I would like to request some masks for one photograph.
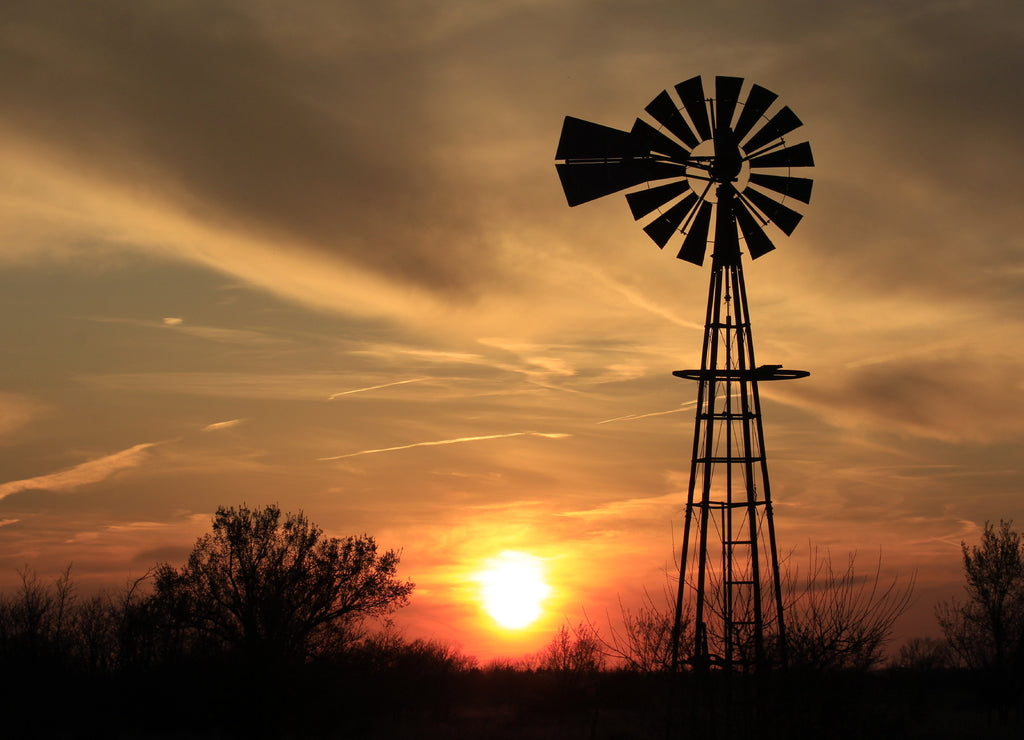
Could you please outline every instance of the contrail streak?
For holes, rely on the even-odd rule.
[[[84,485],[100,482],[124,469],[140,466],[145,459],[149,450],[162,442],[138,444],[130,448],[96,459],[87,461],[65,470],[32,478],[7,482],[0,485],[0,499],[21,491],[37,489],[53,491],[71,490]]]
[[[597,422],[597,424],[605,424],[620,421],[631,421],[651,417],[676,413],[687,410],[693,406],[695,402],[691,402],[674,409],[663,411],[653,412],[642,414],[633,414],[612,418]]]
[[[398,385],[406,384],[410,383],[421,382],[429,378],[418,378],[398,381],[362,388],[335,393],[329,396],[327,400],[333,400],[343,396],[376,390]]]
[[[366,450],[340,455],[318,458],[319,461],[328,461],[380,453],[398,451],[419,447],[439,446],[477,441],[524,436],[534,436],[555,439],[567,437],[572,435],[556,433],[521,432],[465,437],[414,443],[410,444],[386,448]]]

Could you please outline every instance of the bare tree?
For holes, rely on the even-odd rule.
[[[673,606],[672,599],[666,592],[663,605],[656,604],[650,594],[645,589],[640,606],[631,609],[619,601],[619,621],[615,625],[609,617],[608,638],[603,640],[604,651],[610,657],[618,661],[628,670],[648,673],[668,671],[672,668]],[[681,642],[688,640],[688,620],[681,629]]]
[[[844,569],[835,569],[829,556],[822,558],[815,548],[810,552],[808,572],[802,580],[798,574],[787,573],[784,579],[786,641],[790,665],[815,670],[867,670],[884,662],[884,647],[890,638],[893,625],[911,603],[915,581],[914,575],[905,584],[897,577],[886,583],[881,578],[881,556],[873,572],[865,576],[857,575],[855,568],[856,553],[850,553]]]
[[[915,582],[914,576],[902,583],[898,577],[886,583],[881,579],[881,557],[872,573],[861,575],[855,569],[856,554],[850,554],[844,569],[835,569],[829,556],[821,557],[817,550],[811,550],[807,572],[803,575],[788,567],[783,574],[784,603],[787,636],[788,662],[794,666],[818,670],[864,670],[881,664],[885,660],[884,649],[896,620],[905,612],[911,601]],[[652,672],[670,670],[672,663],[673,600],[667,595],[664,604],[658,605],[646,591],[641,605],[633,610],[620,603],[619,625],[609,623],[608,638],[602,641],[605,654],[619,661],[629,670]],[[781,660],[781,648],[775,635],[778,626],[773,622],[766,625],[772,651]],[[680,632],[681,645],[692,645],[691,623],[685,613]],[[736,645],[737,653],[752,663],[754,652],[752,643]]]
[[[27,567],[18,570],[20,585],[12,597],[3,599],[0,605],[0,650],[10,658],[19,657],[33,662],[63,660],[72,642],[71,633],[75,597],[70,565],[48,585],[34,571]]]
[[[111,673],[119,664],[119,649],[117,627],[119,616],[114,602],[105,594],[99,593],[83,600],[77,600],[73,607],[71,617],[71,633],[73,637],[67,647],[76,665],[87,674],[94,675]]]
[[[555,634],[550,643],[538,654],[538,669],[562,673],[583,674],[599,671],[604,667],[605,657],[603,650],[603,643],[594,627],[588,623],[580,623],[573,627],[562,625]]]
[[[378,555],[376,542],[371,536],[328,538],[301,513],[283,515],[277,506],[251,509],[245,506],[218,509],[213,520],[213,531],[198,540],[185,566],[180,570],[164,563],[155,571],[156,600],[163,612],[201,638],[263,663],[300,661],[312,653],[328,651],[353,638],[353,630],[364,617],[384,614],[405,605],[415,584],[395,578],[400,555],[393,550]]]

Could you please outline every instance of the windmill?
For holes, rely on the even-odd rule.
[[[712,262],[700,369],[675,371],[674,376],[697,381],[696,411],[674,624],[673,667],[686,663],[700,671],[715,666],[728,670],[748,670],[785,662],[786,642],[779,565],[758,383],[808,376],[807,372],[756,364],[740,253],[756,259],[775,249],[770,231],[791,234],[803,216],[789,204],[809,203],[813,181],[791,175],[792,168],[814,166],[810,145],[789,136],[803,124],[789,108],[776,106],[777,95],[756,83],[746,88],[743,78],[715,76],[713,97],[706,96],[700,75],[674,86],[676,97],[664,90],[644,108],[653,123],[639,118],[628,132],[571,117],[565,119],[556,155],[558,173],[570,207],[624,190],[632,214],[659,248],[678,242],[678,258],[702,266],[710,243]]]

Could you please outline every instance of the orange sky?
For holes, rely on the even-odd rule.
[[[49,576],[71,561],[82,587],[122,583],[158,561],[180,562],[219,504],[280,502],[337,535],[367,532],[404,553],[402,571],[419,585],[398,623],[411,635],[447,639],[484,658],[537,650],[563,620],[602,619],[647,589],[660,594],[678,540],[695,388],[669,373],[697,364],[708,273],[655,249],[618,195],[570,210],[555,175],[552,157],[565,114],[625,129],[659,91],[697,74],[741,76],[774,90],[801,116],[816,157],[814,198],[798,231],[746,271],[758,360],[812,371],[810,379],[762,388],[780,547],[798,564],[809,546],[856,552],[868,572],[881,552],[885,574],[918,572],[918,599],[899,637],[935,632],[932,606],[959,588],[959,541],[975,539],[985,520],[1024,519],[1019,451],[1024,434],[1020,140],[1023,10],[1012,2],[902,3],[717,3],[701,10],[665,0],[269,2],[54,2],[15,4],[0,23],[0,302],[0,585],[10,586],[23,564]],[[525,635],[492,630],[477,601],[474,572],[504,549],[542,557],[553,588],[545,616]]]

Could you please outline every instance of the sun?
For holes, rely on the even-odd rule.
[[[521,552],[506,551],[486,561],[485,568],[476,575],[481,584],[481,598],[484,609],[499,625],[508,629],[521,629],[528,626],[541,615],[543,602],[552,590],[545,580],[544,565],[541,559]]]

